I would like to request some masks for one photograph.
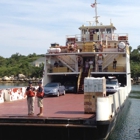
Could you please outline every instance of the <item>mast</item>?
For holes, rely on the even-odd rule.
[[[97,16],[97,4],[96,0],[95,0],[95,4],[94,2],[95,8],[95,18],[94,16],[96,25],[96,27],[99,22],[98,21],[98,17],[100,16]]]

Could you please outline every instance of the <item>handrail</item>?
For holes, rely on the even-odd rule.
[[[80,81],[82,73],[82,68],[80,68],[80,73],[78,77],[77,86],[77,92],[79,89]]]
[[[57,56],[58,59],[70,69],[73,71],[75,71],[75,67],[71,67],[75,64],[69,64],[66,62],[65,61],[62,57],[63,56],[59,57],[61,56]]]
[[[74,60],[68,55],[66,56],[70,58],[69,59],[73,61],[75,64],[75,60]]]
[[[111,71],[120,72],[125,72],[126,71],[126,67],[123,65],[118,65],[117,64],[116,69],[112,69],[114,68],[111,66],[108,67],[108,72],[113,72]]]
[[[89,67],[88,73],[88,77],[90,77],[91,69]]]
[[[74,64],[75,62],[69,55],[65,55],[65,58],[70,59]],[[62,57],[60,58],[63,59]],[[59,57],[60,57],[60,56],[59,55]],[[63,61],[64,61],[65,60],[63,60]]]
[[[82,40],[87,41],[91,40],[89,35],[91,34],[76,34],[74,35],[66,35],[66,38],[75,38],[77,42],[78,41],[84,41]],[[103,35],[105,39],[106,34],[107,35],[111,36],[110,37],[110,40],[114,40],[114,39],[116,40],[117,39],[117,41],[119,36],[124,36],[128,37],[128,34],[126,33],[104,33]],[[114,36],[118,37],[115,39],[114,37]]]

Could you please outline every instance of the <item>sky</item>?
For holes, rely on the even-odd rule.
[[[35,53],[38,54],[43,54],[47,53],[47,49],[51,46],[51,43],[57,43],[63,46],[66,42],[66,35],[73,35],[80,34],[80,30],[78,28],[82,25],[86,25],[90,24],[86,21],[94,21],[95,9],[90,6],[95,1],[93,0],[34,0],[0,0],[0,56],[7,58],[11,57],[11,55],[18,53],[22,55],[27,55]],[[97,0],[98,5],[97,6],[97,11],[99,18],[99,22],[105,25],[110,24],[110,20],[116,28],[116,33],[128,33],[129,43],[132,49],[136,49],[140,44],[140,1],[138,0]]]

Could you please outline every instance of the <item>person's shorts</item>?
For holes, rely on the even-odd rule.
[[[90,69],[93,69],[93,65],[90,65]]]
[[[38,98],[38,107],[43,107],[43,98]]]

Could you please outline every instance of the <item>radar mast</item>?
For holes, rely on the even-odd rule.
[[[98,19],[99,16],[97,16],[97,4],[99,4],[95,1],[97,0],[95,0],[94,4],[91,4],[95,6],[94,7],[92,5],[93,9],[95,7],[95,18],[94,16],[96,25],[96,27],[99,22]]]

